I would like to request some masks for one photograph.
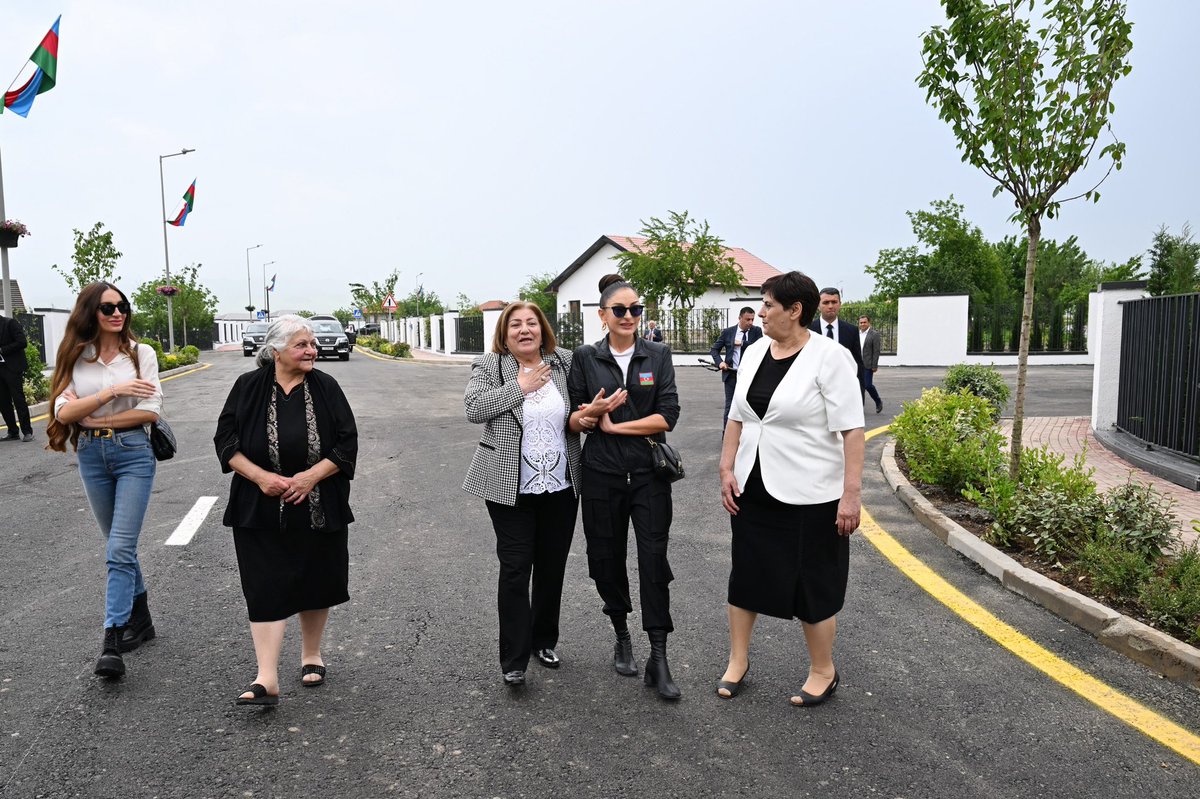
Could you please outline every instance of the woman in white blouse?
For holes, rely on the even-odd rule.
[[[855,363],[847,348],[807,330],[819,302],[818,288],[809,277],[794,271],[765,280],[761,312],[765,338],[742,355],[719,466],[723,507],[730,513],[733,539],[728,598],[731,649],[727,668],[716,689],[719,696],[730,699],[740,691],[749,670],[749,644],[758,614],[801,620],[810,658],[808,677],[791,704],[806,707],[823,703],[834,693],[840,681],[832,659],[837,615],[844,603],[849,561],[848,537],[859,525],[864,439],[864,419]]]
[[[121,655],[155,636],[137,546],[156,470],[146,426],[157,419],[163,402],[154,348],[139,343],[130,329],[131,311],[127,297],[112,284],[97,281],[83,289],[68,320],[66,332],[58,350],[51,392],[54,416],[47,427],[48,448],[65,453],[68,442],[76,449],[81,477],[90,507],[106,540],[107,580],[102,651],[94,673],[114,679],[126,673]]]
[[[575,526],[580,478],[579,432],[568,429],[570,409],[567,388],[572,353],[557,348],[555,336],[542,310],[534,303],[516,302],[506,306],[495,328],[491,352],[475,358],[464,398],[467,420],[485,426],[464,480],[463,489],[485,500],[495,531],[499,573],[497,600],[499,616],[499,656],[504,682],[511,687],[523,685],[531,652],[544,667],[556,668],[562,663],[556,652],[563,577]],[[579,424],[585,429],[594,428],[605,403],[601,399],[598,407]]]

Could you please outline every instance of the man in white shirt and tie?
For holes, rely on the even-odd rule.
[[[859,339],[858,330],[855,325],[839,320],[838,315],[841,305],[840,289],[831,287],[821,289],[820,296],[819,313],[809,325],[809,330],[833,339],[849,350],[856,364],[860,389],[863,389],[863,362]]]
[[[744,307],[739,311],[738,323],[723,330],[710,351],[714,364],[720,369],[725,390],[725,401],[723,421],[723,429],[727,419],[736,385],[737,371],[741,356],[745,348],[763,336],[762,329],[754,324],[755,313],[753,308]],[[720,356],[723,349],[725,353],[724,357]]]

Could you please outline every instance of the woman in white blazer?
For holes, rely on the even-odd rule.
[[[723,506],[730,513],[733,538],[728,600],[730,647],[728,666],[717,686],[717,695],[730,699],[741,690],[749,669],[749,643],[758,614],[801,620],[810,659],[807,679],[791,704],[806,707],[827,701],[840,681],[832,659],[837,613],[843,607],[848,576],[849,536],[859,525],[864,439],[864,419],[855,362],[845,347],[807,329],[820,301],[814,281],[794,271],[767,279],[762,288],[764,299],[760,314],[766,339],[742,354],[738,383],[729,414],[719,466]]]

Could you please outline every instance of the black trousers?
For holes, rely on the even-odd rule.
[[[20,432],[32,433],[33,429],[30,419],[29,409],[25,399],[23,383],[24,379],[23,373],[10,367],[6,364],[0,364],[0,414],[8,428],[9,434],[14,435]],[[14,415],[14,405],[16,410]]]
[[[632,611],[626,562],[629,523],[633,524],[637,549],[640,596],[644,630],[674,630],[669,608],[669,584],[673,577],[667,558],[669,530],[672,519],[671,484],[649,474],[615,475],[598,472],[584,467],[583,472],[583,522],[587,545],[589,572],[604,603],[603,612],[608,615],[626,615]]]
[[[566,563],[573,537],[578,504],[573,487],[558,492],[541,494],[519,494],[516,507],[487,501],[487,506],[497,538],[496,550],[500,568],[497,595],[499,619],[499,654],[502,671],[525,670],[532,651],[557,646],[561,599]],[[532,601],[529,593],[532,573]]]
[[[727,377],[724,381],[725,399],[723,421],[723,430],[727,422],[728,416],[737,383],[737,376],[736,372],[729,372]]]

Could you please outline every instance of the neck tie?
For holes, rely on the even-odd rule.
[[[832,323],[828,323],[826,327],[827,328],[826,333],[827,337],[834,338]]]

